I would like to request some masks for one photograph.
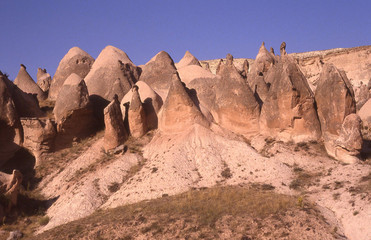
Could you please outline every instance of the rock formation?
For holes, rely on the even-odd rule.
[[[140,77],[140,80],[145,82],[164,99],[165,99],[169,88],[171,84],[172,77],[176,72],[176,68],[172,59],[167,52],[162,51],[157,54],[148,62],[145,65],[142,69],[142,73]]]
[[[90,95],[96,95],[110,102],[116,93],[117,94],[120,101],[126,93],[129,92],[132,86],[139,79],[140,73],[140,68],[136,67],[129,58],[125,52],[113,46],[106,46],[101,52],[94,63],[91,70],[85,79]]]
[[[129,108],[128,113],[128,121],[130,134],[134,137],[137,138],[141,137],[146,133],[147,129],[147,125],[146,114],[138,92],[138,86],[134,85],[132,89],[132,99],[131,99]]]
[[[8,201],[8,205],[6,206],[0,206],[1,207],[6,211],[10,210],[11,207],[17,205],[17,201],[20,187],[22,182],[23,176],[21,172],[17,170],[13,170],[12,174],[8,174],[1,172],[0,173],[0,195],[4,196]]]
[[[260,109],[259,105],[252,91],[233,64],[233,57],[227,56],[226,64],[220,64],[218,75],[220,76],[217,81],[215,87],[215,103],[213,111],[216,112],[213,114],[215,121],[223,127],[246,137],[256,134],[259,130],[259,124],[258,124]]]
[[[96,125],[97,123],[94,117],[92,107],[89,100],[89,94],[85,83],[78,74],[72,73],[66,80],[61,88],[57,98],[53,112],[57,126],[58,136],[57,140],[61,142],[56,145],[62,145],[71,143],[73,138],[83,138],[96,131]]]
[[[280,46],[280,55],[282,56],[287,55],[286,48],[286,43],[284,42],[282,42]]]
[[[362,107],[359,111],[358,114],[360,117],[361,118],[363,127],[362,128],[362,134],[363,138],[369,141],[371,141],[371,97]]]
[[[261,110],[260,121],[260,129],[263,135],[273,136],[285,141],[293,140],[297,142],[301,141],[318,140],[321,134],[321,129],[315,107],[315,103],[314,96],[304,76],[292,58],[288,57],[282,57],[280,61],[271,68],[267,74],[266,81],[272,83]]]
[[[61,60],[55,73],[52,80],[49,91],[49,99],[56,100],[65,80],[73,73],[77,74],[79,76],[83,79],[89,72],[95,60],[87,53],[81,49],[77,47],[72,47],[68,52]]]
[[[4,164],[7,160],[11,158],[17,150],[19,150],[23,137],[22,133],[22,129],[18,115],[9,90],[5,81],[9,81],[5,75],[0,72],[0,134],[0,165]]]
[[[195,124],[198,124],[208,128],[209,123],[198,107],[188,94],[185,87],[179,78],[178,74],[174,74],[172,78],[172,83],[169,90],[167,97],[160,113],[159,120],[159,129],[163,132],[174,133],[186,131],[190,127]]]
[[[34,81],[28,73],[25,66],[22,63],[21,66],[17,76],[14,81],[14,84],[18,86],[17,87],[26,93],[35,94],[36,94],[38,100],[40,101],[46,99],[47,96],[46,95],[43,91]]]
[[[371,95],[369,91],[368,86],[362,82],[361,81],[361,85],[357,88],[354,91],[355,96],[356,108],[358,110],[360,110],[363,105],[367,102]]]
[[[146,115],[146,125],[149,130],[158,128],[158,114],[163,104],[161,97],[149,86],[145,82],[139,81],[135,84],[139,88],[138,90],[139,96],[142,102],[143,107]],[[124,97],[121,102],[121,109],[123,116],[124,120],[127,119],[127,114],[130,108],[127,108],[128,104],[130,105],[133,96],[133,92],[129,91]]]
[[[249,72],[249,62],[246,60],[244,60],[243,65],[243,69],[241,73],[242,76],[246,78]]]
[[[276,61],[274,57],[271,53],[269,53],[265,47],[265,43],[263,42],[256,57],[255,61],[250,72],[257,73],[258,75],[262,73],[262,74],[266,72],[270,69],[272,65],[274,65]]]
[[[116,94],[113,100],[104,110],[105,133],[104,136],[104,147],[105,151],[111,150],[124,143],[128,138],[128,134],[125,128],[121,111],[120,107],[120,103]]]
[[[275,56],[275,53],[273,48],[271,46],[270,48],[270,53]]]
[[[176,64],[175,65],[178,70],[184,67],[191,65],[201,66],[197,58],[194,56],[188,51],[186,51],[186,52],[182,59]]]
[[[315,93],[315,97],[317,104],[318,114],[321,125],[322,133],[329,134],[339,135],[342,123],[346,116],[351,113],[355,113],[355,105],[353,88],[344,72],[339,70],[332,64],[325,64],[325,65],[318,81],[318,85]]]
[[[50,86],[51,82],[51,78],[50,74],[46,72],[46,69],[44,69],[38,68],[37,75],[37,85],[46,93],[48,93]]]
[[[31,152],[35,157],[36,163],[35,161],[35,166],[38,166],[40,162],[44,159],[44,154],[50,152],[53,148],[56,134],[56,130],[54,125],[49,119],[29,118],[22,118],[21,123],[23,128],[23,132],[24,138],[23,146]]]
[[[201,67],[196,65],[188,65],[190,66],[186,66],[178,70],[178,71],[180,78],[186,85],[193,81],[194,79],[205,78],[215,78],[215,75]]]

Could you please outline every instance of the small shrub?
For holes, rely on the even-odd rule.
[[[116,182],[111,183],[108,187],[108,190],[112,193],[117,192],[120,188],[120,184]]]
[[[51,219],[47,216],[44,216],[40,218],[38,222],[41,226],[44,226],[48,224],[50,220]]]
[[[221,173],[221,176],[226,179],[228,179],[232,177],[232,175],[231,171],[229,167],[225,168]]]

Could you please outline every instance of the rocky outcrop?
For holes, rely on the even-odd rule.
[[[6,81],[10,82],[5,75],[0,72],[0,134],[0,165],[4,164],[7,160],[11,158],[17,150],[19,150],[23,138],[22,129],[17,111],[9,90],[7,86]]]
[[[361,81],[361,85],[359,87],[355,88],[354,92],[355,96],[356,108],[358,110],[360,110],[363,105],[367,102],[371,95],[369,91],[369,89],[367,85],[362,83]]]
[[[145,82],[139,81],[135,84],[138,88],[138,91],[144,110],[146,117],[145,117],[148,130],[155,129],[158,127],[158,114],[163,104],[161,97],[149,86]],[[128,114],[130,103],[133,97],[133,92],[129,91],[122,100],[120,105],[124,120],[128,118]]]
[[[246,60],[244,60],[243,64],[243,68],[241,74],[242,76],[246,78],[249,72],[249,62]]]
[[[0,173],[0,195],[4,196],[7,201],[7,206],[1,206],[0,204],[0,207],[3,207],[4,212],[9,211],[12,206],[16,206],[19,192],[23,178],[23,176],[21,172],[17,170],[13,170],[12,174],[8,174],[1,172]]]
[[[37,75],[37,85],[46,93],[48,93],[50,87],[51,81],[51,77],[49,73],[47,73],[46,69],[44,69],[38,68]]]
[[[128,134],[125,128],[121,111],[120,107],[120,103],[116,94],[113,100],[104,110],[105,133],[104,136],[104,147],[105,151],[111,150],[124,143],[128,138]]]
[[[14,84],[18,86],[17,87],[26,93],[34,94],[36,95],[38,100],[40,101],[46,99],[47,96],[46,95],[43,91],[34,81],[28,73],[25,66],[22,63],[21,66],[17,76],[14,81]]]
[[[190,97],[187,92],[186,88],[180,80],[178,74],[174,74],[172,78],[172,83],[169,90],[167,97],[160,113],[159,120],[159,128],[162,132],[169,133],[174,133],[186,131],[187,129],[195,124],[198,124],[208,128],[209,123],[196,104]]]
[[[273,66],[266,75],[266,81],[272,83],[261,110],[260,121],[260,130],[263,135],[272,136],[285,141],[292,140],[296,142],[314,140],[318,140],[321,134],[321,130],[315,106],[314,96],[304,76],[292,58],[288,57],[282,57],[280,61]]]
[[[250,72],[255,73],[259,75],[260,73],[260,75],[266,72],[274,65],[276,61],[274,55],[273,55],[267,51],[267,50],[265,47],[265,43],[263,42],[260,48],[253,65],[252,64],[252,68]]]
[[[145,64],[142,69],[142,73],[140,77],[140,80],[146,83],[164,99],[165,99],[170,86],[172,83],[171,79],[173,75],[177,72],[173,61],[169,54],[164,51],[161,51],[153,57],[150,61]]]
[[[198,79],[215,78],[215,75],[201,67],[196,65],[188,65],[190,66],[186,66],[178,70],[178,75],[179,73],[180,78],[186,85],[193,81],[193,80]]]
[[[125,52],[113,46],[106,46],[101,52],[94,63],[91,70],[85,79],[90,95],[96,95],[108,101],[111,101],[116,93],[117,94],[120,101],[139,78],[140,74],[140,68],[136,67],[129,58]]]
[[[186,52],[182,59],[176,64],[175,65],[178,70],[184,67],[192,65],[201,66],[197,58],[194,56],[188,51],[186,51]]]
[[[57,139],[59,143],[56,145],[62,145],[71,143],[73,138],[83,138],[96,131],[96,127],[97,123],[94,117],[93,110],[89,100],[89,94],[84,81],[79,75],[72,73],[65,81],[58,95],[53,112],[57,126],[58,135]]]
[[[215,121],[223,127],[246,137],[256,134],[259,130],[259,125],[258,121],[259,119],[260,107],[252,91],[233,64],[233,57],[227,55],[227,60],[225,64],[220,64],[218,75],[221,77],[217,79],[215,87],[215,102],[213,110],[214,114],[213,114]]]
[[[339,135],[342,124],[346,116],[351,113],[355,113],[355,105],[353,88],[344,72],[339,70],[332,64],[326,64],[323,68],[323,70],[318,81],[318,85],[315,93],[315,97],[317,104],[317,109],[323,135],[324,134],[330,134]]]
[[[147,125],[146,114],[141,100],[139,94],[138,90],[138,86],[134,85],[132,89],[132,96],[128,112],[128,122],[130,134],[134,137],[137,138],[141,137],[146,133],[147,129]]]
[[[61,60],[55,73],[52,80],[49,91],[49,99],[56,100],[58,96],[59,92],[63,85],[65,80],[73,73],[77,74],[77,75],[83,79],[89,72],[95,60],[87,53],[81,49],[77,47],[72,47],[68,52]]]
[[[35,166],[39,165],[40,161],[44,159],[46,153],[50,152],[53,148],[56,135],[56,130],[54,125],[50,119],[28,118],[21,118],[21,122],[23,129],[23,133],[24,137],[23,146],[31,152],[35,157],[36,163],[35,161]]]
[[[362,107],[359,111],[358,114],[360,117],[362,121],[362,134],[363,138],[369,141],[371,141],[371,97]]]
[[[287,55],[286,48],[286,43],[284,42],[282,42],[280,46],[280,55],[283,56]]]

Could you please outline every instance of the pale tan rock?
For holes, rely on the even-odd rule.
[[[50,87],[51,81],[51,77],[49,73],[47,73],[46,69],[44,69],[38,68],[37,75],[37,85],[46,93],[48,92]]]
[[[161,98],[149,85],[142,81],[138,81],[135,85],[139,88],[138,92],[143,105],[146,116],[146,123],[148,130],[155,129],[158,127],[158,114],[163,104],[163,102]],[[130,106],[130,101],[132,100],[133,92],[129,91],[122,100],[120,105],[124,121],[126,117],[129,110],[128,105]]]
[[[339,70],[332,64],[325,64],[325,65],[318,81],[318,85],[315,93],[315,97],[317,104],[317,108],[319,119],[321,123],[321,129],[323,134],[331,133],[329,134],[339,135],[340,133],[341,126],[346,116],[356,111],[355,107],[354,94],[353,89],[347,77],[344,72]]]
[[[362,109],[361,108],[367,101],[370,97],[371,95],[369,91],[368,86],[362,82],[361,81],[361,85],[358,87],[354,89],[355,100],[356,104],[356,109],[358,110]]]
[[[127,130],[125,128],[121,111],[120,107],[120,103],[116,94],[113,100],[104,110],[105,133],[104,136],[104,147],[105,151],[111,150],[122,144],[127,140],[128,136]]]
[[[14,81],[14,84],[18,86],[17,87],[26,93],[35,94],[36,94],[38,101],[45,100],[47,96],[46,95],[43,91],[34,81],[28,73],[25,66],[22,63],[21,66],[17,76]]]
[[[36,163],[35,161],[35,166],[38,166],[45,157],[45,153],[50,152],[53,148],[56,135],[56,130],[55,126],[50,119],[28,118],[21,118],[21,122],[23,129],[24,139],[23,143],[23,147],[29,150],[35,157]]]
[[[58,95],[53,112],[55,117],[55,121],[57,125],[58,136],[56,146],[70,144],[74,138],[80,139],[88,136],[92,133],[96,131],[97,122],[94,116],[93,110],[89,100],[89,94],[85,83],[78,74],[72,73],[65,81]]]
[[[371,141],[371,99],[369,99],[362,107],[359,111],[358,114],[360,117],[362,121],[362,135],[364,139]]]
[[[164,51],[162,51],[157,54],[148,62],[145,65],[142,69],[142,73],[140,77],[140,81],[146,82],[150,87],[160,95],[162,99],[165,99],[168,91],[170,87],[171,83],[172,76],[177,72],[173,61],[169,54]]]
[[[147,125],[146,114],[140,98],[138,90],[138,86],[134,85],[132,89],[132,99],[131,99],[129,108],[128,113],[128,118],[129,130],[131,135],[136,138],[142,137],[147,131]]]
[[[314,140],[318,140],[321,135],[321,129],[315,107],[314,95],[311,90],[304,76],[291,57],[281,57],[281,60],[272,67],[267,74],[267,82],[272,82],[267,96],[262,107],[260,118],[260,130],[263,135],[275,137],[284,141],[288,141],[292,140],[296,142]]]
[[[89,74],[84,78],[89,91],[90,95],[95,95],[109,101],[117,94],[120,101],[126,93],[129,92],[132,86],[139,78],[140,72],[140,68],[136,67],[124,51],[112,46],[106,46],[101,52],[94,63]]]
[[[229,57],[228,64],[220,64],[220,68],[218,74],[221,78],[218,78],[215,87],[215,102],[213,110],[213,115],[216,122],[221,126],[233,132],[243,135],[248,138],[259,132],[259,121],[260,107],[252,91],[238,71]]]
[[[178,70],[179,75],[181,80],[187,85],[191,82],[196,79],[215,78],[216,76],[210,72],[199,66],[195,65],[188,65]]]
[[[270,53],[268,51],[265,47],[265,43],[263,42],[260,48],[253,65],[252,66],[251,72],[258,74],[267,72],[275,63],[276,61],[274,56]]]
[[[280,46],[280,55],[282,56],[287,55],[286,48],[286,43],[284,42],[282,42]]]
[[[261,104],[264,102],[268,94],[269,89],[268,86],[265,81],[263,76],[260,74],[256,74],[256,72],[252,72],[248,74],[247,75],[247,81],[249,85],[255,96]]]
[[[79,76],[83,79],[87,76],[95,60],[87,53],[81,49],[77,47],[72,47],[68,52],[62,59],[59,64],[57,69],[54,75],[50,86],[48,98],[52,100],[56,100],[58,96],[59,92],[63,85],[65,80],[73,73],[77,74]]]
[[[187,92],[184,85],[180,80],[178,74],[174,74],[172,79],[172,83],[170,87],[169,92],[166,99],[161,111],[159,115],[159,129],[164,132],[171,133],[182,132],[187,130],[187,129],[195,124],[198,124],[208,128],[209,123],[198,107],[190,97]]]
[[[181,60],[176,64],[175,65],[178,70],[184,67],[192,65],[201,66],[197,58],[194,56],[187,50],[185,54]]]

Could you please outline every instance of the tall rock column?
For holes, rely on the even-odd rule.
[[[128,120],[130,132],[130,134],[134,137],[138,138],[142,136],[146,133],[147,129],[147,127],[146,114],[139,95],[138,90],[138,86],[134,85],[132,89],[132,100],[131,98],[128,114]]]

